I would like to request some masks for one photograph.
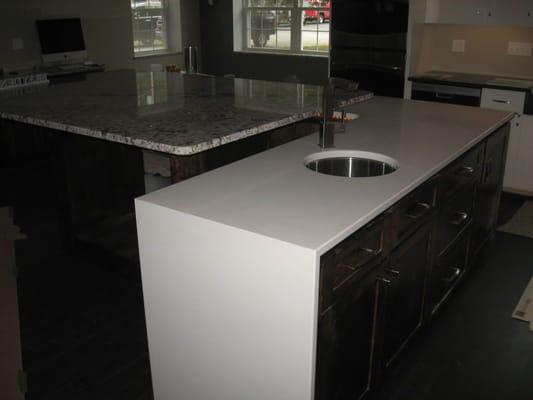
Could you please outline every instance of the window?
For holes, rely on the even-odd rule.
[[[167,33],[168,17],[168,4],[167,0],[131,0],[132,15],[133,21],[133,30],[134,52],[136,55],[150,53],[164,52],[168,50],[168,37]]]
[[[331,1],[321,0],[243,0],[242,11],[242,50],[249,50],[285,52],[300,54],[324,54],[328,52],[329,44]]]

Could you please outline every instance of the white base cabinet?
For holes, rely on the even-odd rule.
[[[515,118],[512,122],[510,134],[510,138],[504,182],[504,190],[526,195],[533,195],[533,116],[527,115],[522,115]]]
[[[482,91],[481,107],[499,110],[511,111],[517,113],[515,117],[511,122],[511,127],[504,179],[504,190],[510,192],[527,195],[533,195],[533,115],[523,115],[525,100],[525,92],[491,89],[484,88]]]

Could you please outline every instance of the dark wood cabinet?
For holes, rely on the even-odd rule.
[[[435,313],[446,298],[465,273],[467,268],[467,255],[470,235],[468,231],[462,234],[443,254],[438,257],[434,263],[431,271],[427,302],[429,306],[429,311],[431,314]]]
[[[463,186],[451,196],[447,196],[442,202],[443,203],[438,217],[437,228],[437,235],[435,247],[436,256],[441,256],[453,243],[461,233],[469,227],[472,221],[473,210],[476,187],[476,183],[471,183]]]
[[[320,303],[319,307],[320,313],[324,313],[327,309],[345,298],[345,293],[352,290],[349,283],[363,275],[381,262],[382,257],[388,253],[388,248],[385,247],[385,218],[378,218],[373,221],[328,252],[321,258],[320,285]]]
[[[426,224],[392,253],[390,262],[384,270],[384,276],[388,282],[384,291],[383,314],[383,324],[384,329],[382,351],[383,367],[388,367],[400,351],[422,324],[426,273],[429,261],[429,249],[432,230],[430,224]]]
[[[315,399],[320,400],[362,399],[371,391],[417,330],[426,325],[458,284],[467,274],[469,265],[494,233],[502,185],[509,128],[507,124],[402,199],[383,214],[349,237],[321,257]]]
[[[316,399],[325,400],[360,399],[370,390],[374,360],[374,347],[376,336],[380,298],[381,282],[378,273],[379,267],[362,277],[353,276],[344,284],[345,290],[341,299],[320,317],[318,332],[317,366]]]
[[[477,195],[473,227],[471,259],[475,259],[482,248],[493,235],[497,222],[500,197],[502,188],[506,156],[510,126],[506,125],[497,132],[487,139],[485,153],[485,161],[482,176]]]

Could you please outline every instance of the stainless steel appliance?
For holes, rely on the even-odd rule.
[[[398,97],[403,97],[404,90],[407,36],[409,9],[409,0],[334,0],[332,4],[330,64],[330,76],[345,78],[359,82],[361,89],[370,90],[379,95]]]
[[[436,84],[431,84],[414,82],[412,86],[412,93],[411,98],[414,100],[423,100],[444,103],[464,105],[479,107],[481,102],[481,89],[477,88]]]

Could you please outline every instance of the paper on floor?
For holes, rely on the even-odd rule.
[[[533,330],[533,276],[530,280],[528,285],[523,293],[517,306],[514,311],[512,316],[517,319],[531,323],[530,324],[530,330]]]

